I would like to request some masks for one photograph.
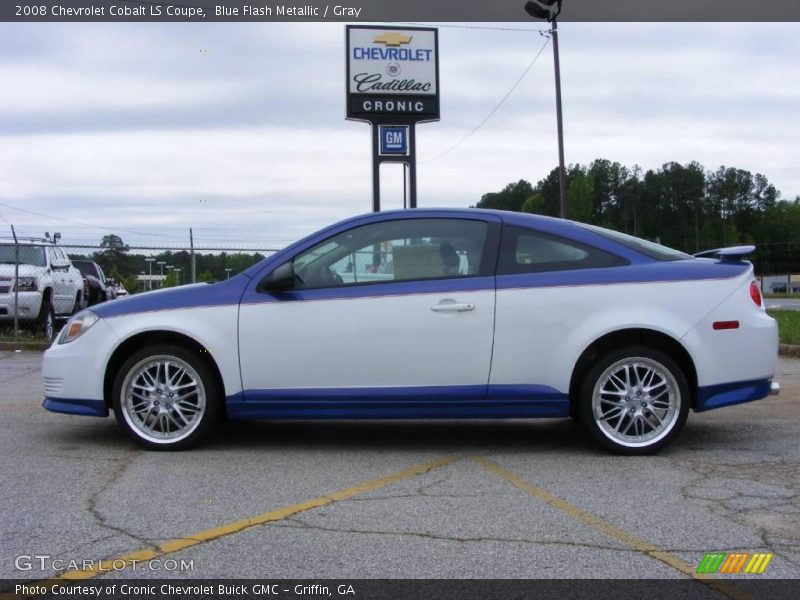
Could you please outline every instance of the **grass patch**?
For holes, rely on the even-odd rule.
[[[768,313],[778,322],[780,342],[786,344],[800,345],[800,311],[786,310],[769,310]]]
[[[36,331],[28,322],[19,325],[18,332],[17,341],[32,342],[44,342],[45,340],[42,332],[37,327]],[[13,324],[4,324],[0,329],[0,341],[15,341],[14,334]]]

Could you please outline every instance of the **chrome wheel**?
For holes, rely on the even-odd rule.
[[[670,433],[678,420],[681,409],[682,398],[679,385],[670,370],[655,360],[644,357],[628,357],[613,363],[600,376],[595,384],[592,396],[592,411],[594,419],[602,434],[615,443],[630,448],[637,448],[653,445]]]
[[[206,392],[201,378],[192,366],[183,360],[174,356],[161,355],[149,357],[137,363],[128,371],[121,388],[121,407],[124,418],[133,431],[142,438],[154,444],[175,443],[189,436],[200,424],[206,409]]]
[[[52,341],[54,337],[55,333],[55,326],[54,317],[51,310],[45,315],[44,326],[44,336],[47,341]]]

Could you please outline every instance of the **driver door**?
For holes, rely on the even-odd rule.
[[[493,337],[495,293],[493,273],[500,219],[489,215],[478,218],[395,218],[352,228],[301,250],[292,258],[296,280],[294,288],[283,292],[254,291],[245,295],[240,310],[240,359],[245,402],[258,401],[286,406],[296,402],[317,402],[317,406],[355,403],[352,414],[357,416],[359,404],[383,401],[423,403],[448,394],[454,399],[484,399],[488,382]]]

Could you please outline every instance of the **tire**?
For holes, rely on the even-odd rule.
[[[686,422],[690,406],[690,393],[685,375],[673,359],[661,351],[641,346],[633,346],[610,352],[600,359],[588,373],[581,388],[579,410],[580,420],[595,440],[614,453],[629,455],[644,455],[653,453],[667,446],[678,434]]]
[[[82,301],[82,295],[79,291],[76,295],[75,301],[72,309],[70,313],[69,312],[70,316],[77,314],[81,310],[85,307]]]
[[[44,335],[46,341],[51,342],[54,340],[57,332],[55,322],[55,314],[51,301],[43,300],[41,305],[39,314],[36,321],[36,330]]]
[[[145,448],[163,450],[179,450],[195,446],[208,435],[219,420],[222,395],[215,374],[205,359],[181,346],[165,344],[145,348],[135,353],[122,365],[114,380],[112,403],[115,416],[121,428],[139,444]],[[179,390],[185,397],[179,401],[169,394],[177,394]]]

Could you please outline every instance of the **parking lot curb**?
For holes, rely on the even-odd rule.
[[[16,342],[10,341],[0,341],[0,351],[32,350],[33,351],[45,351],[50,345],[49,343],[36,341],[20,341]]]
[[[784,344],[781,343],[779,346],[779,354],[785,356],[796,358],[800,358],[800,345]]]

